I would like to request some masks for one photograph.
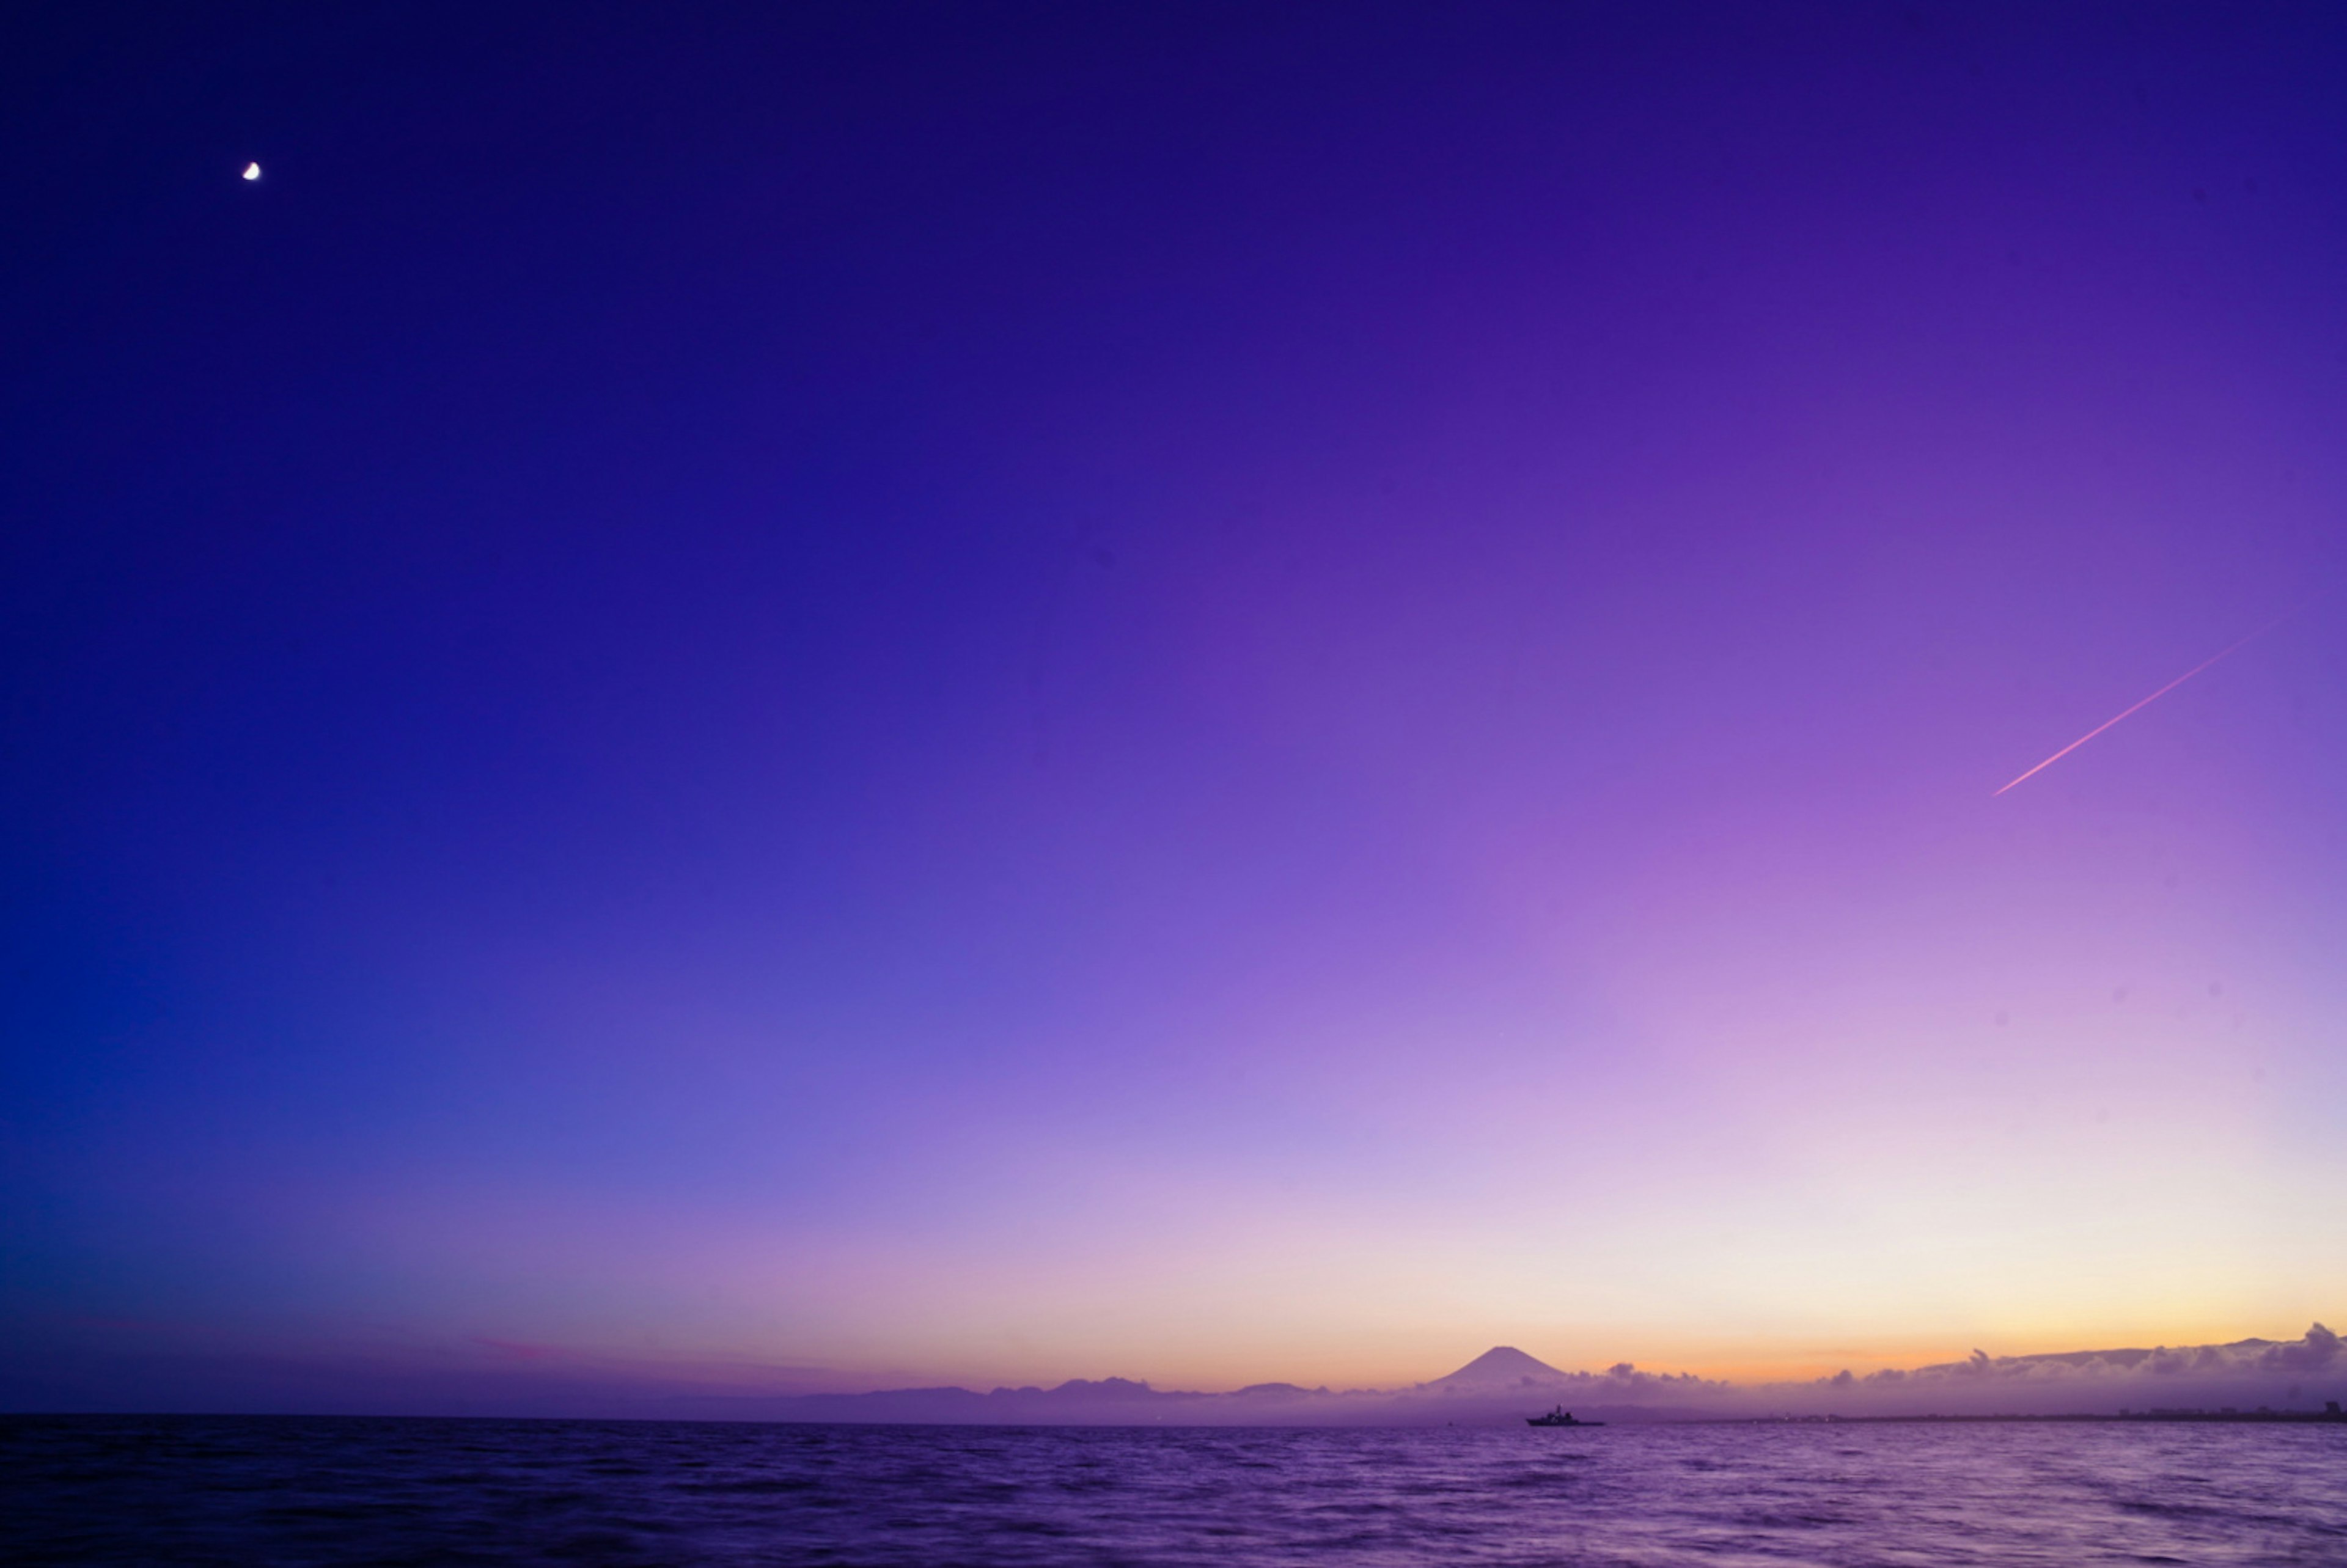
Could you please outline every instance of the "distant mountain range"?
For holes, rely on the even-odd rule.
[[[2319,1409],[2326,1400],[2347,1399],[2347,1354],[2337,1337],[2318,1322],[2297,1341],[2247,1339],[2225,1345],[2080,1351],[1996,1358],[1976,1351],[1965,1360],[1857,1376],[1850,1372],[1802,1382],[1738,1384],[1686,1374],[1655,1374],[1622,1362],[1601,1372],[1564,1371],[1512,1347],[1495,1347],[1444,1377],[1402,1389],[1343,1390],[1269,1382],[1224,1393],[1163,1390],[1120,1378],[979,1392],[957,1387],[777,1398],[726,1397],[695,1400],[692,1414],[808,1421],[1012,1424],[1365,1425],[1508,1424],[1562,1402],[1586,1419],[1624,1421],[1819,1415],[1956,1415],[2106,1413],[2156,1408]]]

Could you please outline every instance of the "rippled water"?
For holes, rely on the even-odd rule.
[[[1044,1430],[483,1420],[109,1418],[0,1419],[0,1558],[37,1563],[309,1564],[487,1563],[959,1564],[2347,1564],[2347,1427],[2085,1425],[1613,1426],[1600,1430]]]

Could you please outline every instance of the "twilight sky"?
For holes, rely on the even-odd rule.
[[[517,6],[51,7],[11,19],[0,52],[0,1401],[249,1403],[477,1375],[778,1389],[1121,1375],[1191,1387],[1414,1381],[1504,1342],[1566,1368],[1622,1360],[1749,1378],[2100,1345],[2290,1336],[2347,1313],[2347,20],[2336,7],[980,6]],[[2002,796],[2014,775],[2277,616],[2239,651]]]

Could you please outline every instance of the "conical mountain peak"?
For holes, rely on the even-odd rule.
[[[1494,1347],[1450,1375],[1432,1380],[1431,1386],[1483,1387],[1499,1386],[1517,1387],[1526,1381],[1547,1382],[1565,1380],[1566,1374],[1512,1347]]]

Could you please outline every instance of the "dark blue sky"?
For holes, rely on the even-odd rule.
[[[1731,1370],[2287,1331],[2337,1304],[2342,917],[2341,421],[2347,375],[2347,28],[2329,7],[441,7],[22,11],[0,47],[5,691],[0,1194],[9,1403],[330,1401],[495,1366],[627,1388],[1124,1374],[1205,1383],[1416,1376],[1491,1342]],[[2251,630],[2280,626],[2007,796],[1994,787]]]

